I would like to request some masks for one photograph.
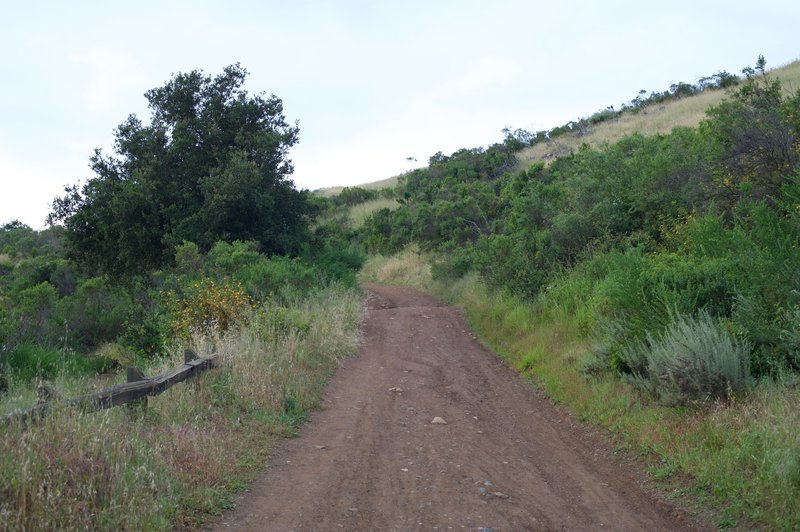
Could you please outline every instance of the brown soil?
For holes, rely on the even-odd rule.
[[[285,442],[269,464],[268,471],[239,500],[237,509],[215,524],[219,530],[495,530],[693,530],[710,528],[706,523],[681,511],[647,488],[644,476],[630,463],[615,457],[607,438],[577,423],[479,343],[467,327],[461,311],[408,288],[367,285],[369,310],[359,356],[345,363],[329,386],[322,410],[303,428],[299,437]],[[442,417],[447,424],[432,424],[434,417]]]

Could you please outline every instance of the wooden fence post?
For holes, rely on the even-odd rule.
[[[184,364],[187,364],[194,360],[198,359],[200,357],[191,349],[185,349],[184,352]]]
[[[43,382],[38,385],[37,390],[37,405],[42,405],[47,403],[58,399],[58,393],[54,387],[50,384],[46,382]]]
[[[59,399],[59,395],[54,386],[47,382],[41,382],[37,387],[37,399],[36,406],[41,408],[38,411],[32,412],[31,417],[45,418],[51,409],[51,402],[55,401]]]
[[[72,398],[61,398],[53,387],[46,383],[42,383],[37,390],[37,404],[30,408],[17,410],[0,417],[0,429],[16,419],[25,424],[45,418],[50,412],[52,404],[56,400],[67,407],[76,407],[88,413],[126,404],[129,414],[146,412],[147,397],[159,395],[176,384],[196,377],[202,373],[217,366],[219,356],[215,353],[205,357],[198,357],[194,351],[188,350],[184,352],[184,365],[168,370],[151,378],[146,377],[138,368],[133,367],[127,368],[127,383],[114,385],[110,388]],[[195,386],[199,386],[199,382],[195,379]]]
[[[147,405],[147,398],[146,396],[142,398],[131,402],[126,405],[129,414],[134,417],[137,417],[146,413]],[[127,382],[129,383],[144,380],[147,378],[138,368],[132,366],[127,368]]]
[[[200,358],[196,353],[196,352],[188,348],[184,350],[184,364],[187,365],[191,362]],[[192,385],[195,393],[198,393],[200,391],[201,387],[200,379],[193,379]]]

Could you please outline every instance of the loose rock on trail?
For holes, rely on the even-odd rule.
[[[607,440],[600,435],[576,424],[538,390],[474,340],[461,311],[412,289],[367,284],[369,310],[359,355],[345,362],[329,386],[322,410],[314,414],[297,438],[285,441],[270,461],[268,471],[238,500],[237,509],[215,523],[219,530],[497,530],[696,530],[709,528],[707,524],[679,510],[646,488],[643,475],[613,454]]]

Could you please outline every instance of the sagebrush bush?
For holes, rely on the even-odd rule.
[[[629,379],[637,387],[651,394],[663,403],[671,405],[684,405],[710,400],[727,400],[746,391],[751,382],[750,369],[750,345],[733,337],[727,330],[706,312],[702,312],[695,316],[678,315],[660,336],[649,335],[646,341],[633,344],[622,350],[620,356],[633,372]]]

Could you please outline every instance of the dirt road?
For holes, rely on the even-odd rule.
[[[459,310],[410,289],[367,285],[369,310],[360,356],[346,362],[329,386],[324,406],[302,430],[300,437],[287,441],[270,463],[268,471],[238,502],[237,509],[215,525],[221,530],[497,530],[693,530],[707,527],[642,488],[642,476],[616,458],[602,437],[576,424],[472,337]],[[432,424],[434,417],[441,417],[447,424]]]

